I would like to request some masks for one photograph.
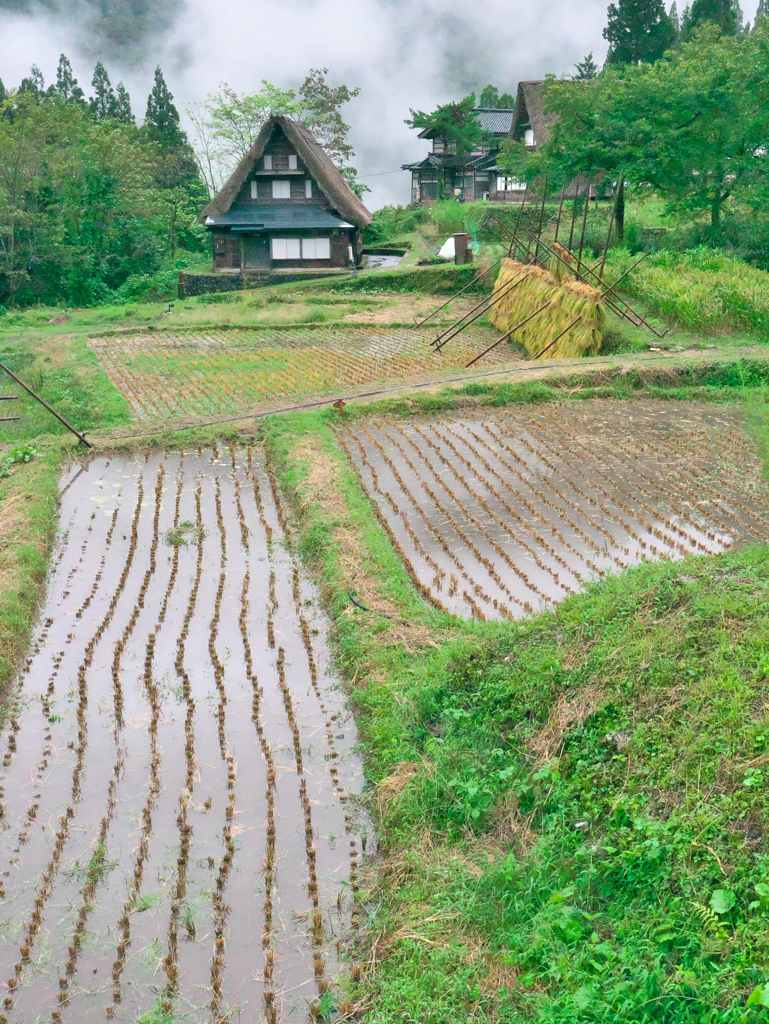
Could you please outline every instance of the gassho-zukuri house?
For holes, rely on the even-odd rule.
[[[286,116],[272,116],[265,124],[254,143],[220,191],[204,210],[201,218],[213,239],[213,271],[225,273],[250,271],[272,275],[283,272],[337,270],[359,265],[362,253],[362,231],[372,220],[371,214],[350,188],[340,171],[306,127]]]

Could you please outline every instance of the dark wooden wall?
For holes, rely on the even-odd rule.
[[[355,260],[360,258],[362,242],[360,232],[340,230],[331,233],[331,260],[270,260],[271,269],[306,267],[308,268],[343,267],[348,266],[348,248],[352,243]],[[241,235],[232,235],[225,231],[212,231],[214,258],[213,264],[214,270],[241,269]],[[287,230],[271,232],[277,237],[328,237],[330,232],[320,229],[309,229],[302,231],[291,231]]]
[[[212,231],[214,257],[213,264],[215,270],[234,269],[240,269],[240,237],[232,235],[225,231]]]

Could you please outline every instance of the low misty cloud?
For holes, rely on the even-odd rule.
[[[122,78],[130,88],[136,111],[141,115],[154,66],[161,63],[180,109],[201,100],[225,81],[238,91],[256,90],[263,78],[284,86],[300,82],[309,67],[328,67],[331,80],[361,87],[361,96],[346,108],[361,177],[371,188],[367,201],[373,208],[390,202],[409,202],[409,176],[399,165],[419,158],[427,149],[403,123],[411,107],[427,109],[490,83],[511,92],[520,80],[567,74],[589,50],[601,63],[606,49],[602,36],[608,0],[543,0],[537,5],[518,0],[491,0],[462,9],[451,8],[442,0],[287,0],[231,0],[226,6],[204,0],[157,4],[147,0],[67,0],[36,3],[31,0],[0,0],[0,10],[5,9],[0,47],[0,79],[15,85],[35,62],[50,80],[60,51],[70,54],[84,88],[88,84],[96,58],[106,62],[114,82]],[[754,17],[757,0],[743,4],[747,18]]]

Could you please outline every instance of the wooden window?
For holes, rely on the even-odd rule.
[[[258,184],[256,180],[252,180],[250,184],[250,194],[252,199],[258,199]]]
[[[297,156],[294,154],[289,154],[288,159],[288,166],[289,170],[298,170]]]
[[[298,260],[302,258],[302,251],[301,240],[298,238],[277,238],[273,237],[271,241],[272,260]]]
[[[263,166],[265,170],[273,170],[273,159],[271,154],[265,154],[263,162]]]
[[[311,179],[305,179],[305,199],[312,199],[313,193],[312,183]]]
[[[331,259],[330,238],[326,237],[319,237],[317,238],[302,238],[301,242],[302,254],[302,259],[323,260]]]
[[[272,195],[273,199],[290,199],[291,195],[291,188],[290,181],[286,180],[274,179],[272,182]]]

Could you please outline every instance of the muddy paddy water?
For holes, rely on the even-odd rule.
[[[516,618],[550,607],[594,580],[644,561],[722,552],[736,545],[769,538],[769,499],[758,454],[738,410],[687,402],[593,400],[441,417],[362,421],[340,436],[382,521],[427,600],[452,613],[479,618]]]
[[[257,450],[224,449],[94,460],[69,470],[62,482],[61,524],[45,606],[0,747],[3,757],[0,824],[1,1021],[28,1024],[39,1021],[135,1021],[143,1012],[168,1004],[179,1022],[260,1021],[303,1022],[339,966],[339,946],[358,924],[354,899],[368,825],[355,808],[362,781],[353,722],[332,671],[317,594],[285,544],[288,527],[276,488]]]

